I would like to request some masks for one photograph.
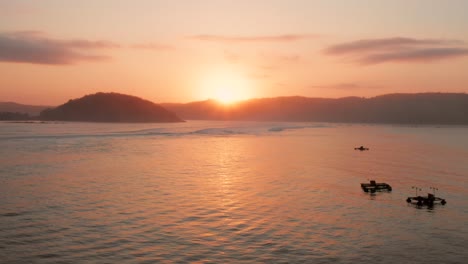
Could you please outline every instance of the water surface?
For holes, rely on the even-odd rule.
[[[468,256],[465,249],[468,238],[468,179],[468,127],[356,125],[301,123],[211,122],[191,121],[179,124],[20,123],[0,123],[0,258],[6,263],[171,263],[358,263],[369,261],[384,263],[463,263]],[[438,187],[437,195],[448,200],[448,205],[431,208],[417,208],[405,202],[406,197],[416,193],[412,186],[421,188],[420,194],[428,193],[430,187]],[[372,194],[364,193],[358,185],[370,179],[391,184],[394,191]],[[354,151],[360,144],[369,147],[369,151]]]

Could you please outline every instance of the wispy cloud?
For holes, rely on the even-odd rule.
[[[63,40],[51,38],[45,33],[38,31],[19,31],[17,32],[0,32],[0,62],[7,62],[26,63],[41,64],[60,65],[73,64],[80,61],[97,61],[109,59],[109,57],[95,52],[101,50],[120,47],[117,44],[106,41],[93,41],[77,39]]]
[[[392,52],[376,54],[370,54],[366,56],[361,59],[361,63],[366,64],[374,64],[388,62],[424,62],[440,60],[444,59],[460,57],[468,55],[468,48],[425,48],[423,49],[417,49],[407,50],[396,52]]]
[[[366,39],[333,45],[324,50],[324,54],[333,55],[348,56],[355,61],[361,64],[376,64],[388,62],[426,62],[459,57],[468,55],[468,48],[464,42],[457,40],[431,39],[419,39],[398,37],[396,38]]]
[[[141,43],[132,45],[131,44],[131,48],[138,49],[147,50],[160,51],[164,51],[176,49],[174,48],[176,47],[169,45],[157,43]]]
[[[278,62],[287,63],[297,62],[301,60],[301,56],[296,54],[291,54],[293,55],[281,55],[276,58]]]
[[[292,42],[314,38],[318,38],[318,35],[306,34],[293,34],[271,35],[247,36],[236,36],[216,35],[202,34],[200,35],[193,35],[186,37],[189,39],[194,40],[215,42],[232,43],[241,43],[264,42]]]

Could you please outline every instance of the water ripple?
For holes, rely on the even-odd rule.
[[[32,140],[2,141],[10,150],[1,149],[5,164],[0,171],[0,257],[4,263],[294,263],[359,263],[377,260],[381,263],[461,263],[468,257],[464,248],[468,234],[466,189],[462,188],[468,168],[463,162],[468,158],[468,151],[438,146],[443,155],[433,155],[424,144],[406,135],[387,137],[387,129],[375,128],[372,134],[358,127],[327,127],[327,135],[307,127],[288,124],[260,125],[252,129],[248,127],[210,124],[204,127],[175,129],[177,133],[198,132],[187,137],[147,136],[132,137],[125,134],[167,133],[167,129],[145,127],[141,129],[122,128],[108,137],[83,137],[39,138]],[[442,185],[449,204],[429,210],[406,205],[404,198],[411,190],[406,187],[422,183],[439,182],[443,179]],[[370,176],[394,183],[393,193],[366,194],[359,189],[359,182]],[[349,138],[378,146],[367,153],[355,153]],[[258,131],[269,132],[274,132],[265,137]],[[400,147],[402,141],[410,147]]]

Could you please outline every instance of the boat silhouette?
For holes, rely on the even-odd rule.
[[[368,150],[370,149],[362,146],[358,147],[353,148],[356,150],[365,151],[363,150]]]
[[[362,188],[364,192],[369,192],[374,193],[377,191],[392,191],[392,187],[389,184],[385,183],[376,183],[376,181],[374,180],[370,180],[370,183],[361,183],[361,188]]]

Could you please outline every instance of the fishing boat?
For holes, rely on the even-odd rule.
[[[370,180],[370,183],[361,183],[361,188],[362,188],[364,192],[369,192],[374,193],[377,191],[392,191],[392,187],[389,184],[385,183],[378,183],[374,180]]]
[[[434,196],[436,195],[429,193],[428,192],[427,196],[417,196],[409,197],[406,199],[407,203],[417,204],[415,205],[420,206],[421,206],[425,205],[431,207],[435,205],[433,204],[439,204],[444,205],[446,204],[446,200],[442,198]]]

